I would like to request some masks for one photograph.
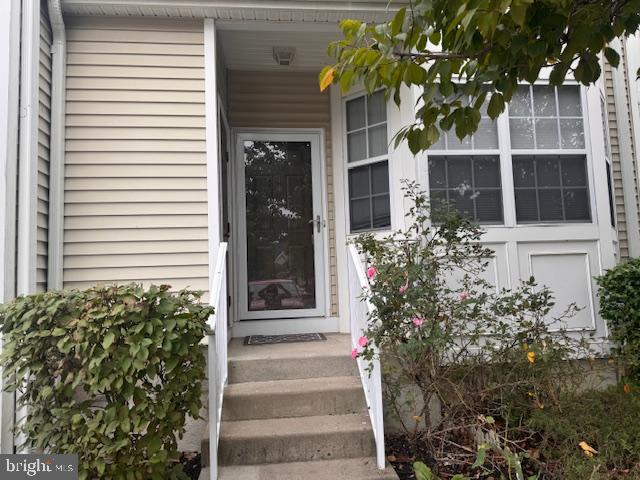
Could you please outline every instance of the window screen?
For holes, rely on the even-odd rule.
[[[533,86],[521,85],[515,93],[509,106],[509,121],[511,144],[512,149],[535,149],[542,150],[585,149],[585,144],[583,119],[579,86],[571,85],[556,87],[545,85],[537,85]]]
[[[526,155],[528,156],[513,156],[513,171],[517,222],[522,223],[547,222],[583,222],[591,220],[586,163],[586,156],[582,155]]]
[[[471,218],[476,222],[488,224],[503,223],[502,197],[500,171],[500,161],[498,155],[492,156],[445,156],[431,155],[429,159],[429,178],[431,202],[432,207],[437,210],[442,205],[451,205],[460,213]]]
[[[357,231],[384,228],[390,226],[390,205],[388,173],[388,161],[383,161],[350,169],[348,177],[350,200],[350,215],[351,231]]]

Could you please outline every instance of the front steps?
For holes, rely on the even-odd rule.
[[[241,339],[234,339],[229,346],[229,385],[225,392],[219,451],[219,480],[334,480],[345,478],[356,480],[398,480],[395,472],[389,467],[382,472],[376,468],[374,439],[355,362],[349,357],[350,347],[348,335],[328,334],[326,342],[317,342],[254,346],[243,346]],[[208,465],[208,438],[202,444],[203,464]],[[207,478],[208,470],[203,470],[201,479]]]

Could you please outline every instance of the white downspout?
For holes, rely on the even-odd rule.
[[[63,244],[64,222],[64,178],[65,156],[65,118],[66,72],[66,36],[61,4],[61,0],[48,0],[48,10],[52,33],[52,78],[51,101],[49,202],[48,251],[48,289],[60,289],[63,285]]]
[[[16,220],[17,175],[19,104],[20,38],[21,4],[20,0],[6,0],[0,3],[0,73],[0,304],[15,298]],[[13,431],[15,400],[13,393],[5,392],[3,383],[0,377],[0,454],[13,453],[14,441]]]

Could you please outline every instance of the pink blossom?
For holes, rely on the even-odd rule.
[[[367,277],[370,279],[372,279],[377,273],[376,267],[372,266],[367,269]]]
[[[422,326],[424,322],[424,319],[416,316],[412,318],[412,322],[415,327],[418,328]]]
[[[463,301],[469,298],[469,293],[465,291],[461,292],[460,292],[458,296],[459,296],[460,301]]]
[[[358,344],[362,347],[366,347],[368,345],[369,341],[368,337],[364,336],[360,336],[358,340]]]
[[[358,350],[357,348],[353,348],[352,352],[351,350],[351,355],[352,359],[356,359],[358,356]]]
[[[405,284],[400,287],[399,292],[401,294],[403,294],[408,290],[409,286],[409,281],[407,277]]]

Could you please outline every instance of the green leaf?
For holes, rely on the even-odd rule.
[[[471,467],[472,469],[477,468],[481,466],[485,463],[486,453],[486,448],[483,444],[478,447],[477,455],[475,461]]]
[[[417,480],[437,480],[430,468],[425,465],[424,463],[420,462],[416,462],[413,464],[414,472],[415,470]]]
[[[605,47],[604,52],[605,57],[608,62],[612,67],[616,68],[619,66],[620,60],[620,56],[618,52],[612,48],[610,47]]]
[[[399,34],[402,28],[405,19],[406,11],[406,7],[400,9],[396,14],[393,19],[391,23],[391,36],[395,36]]]
[[[115,334],[111,331],[109,331],[105,336],[102,342],[102,345],[105,350],[108,350],[109,348],[113,343],[115,339]]]
[[[491,119],[495,119],[505,110],[505,105],[504,98],[502,94],[498,92],[494,92],[491,96],[487,108],[487,113]]]

